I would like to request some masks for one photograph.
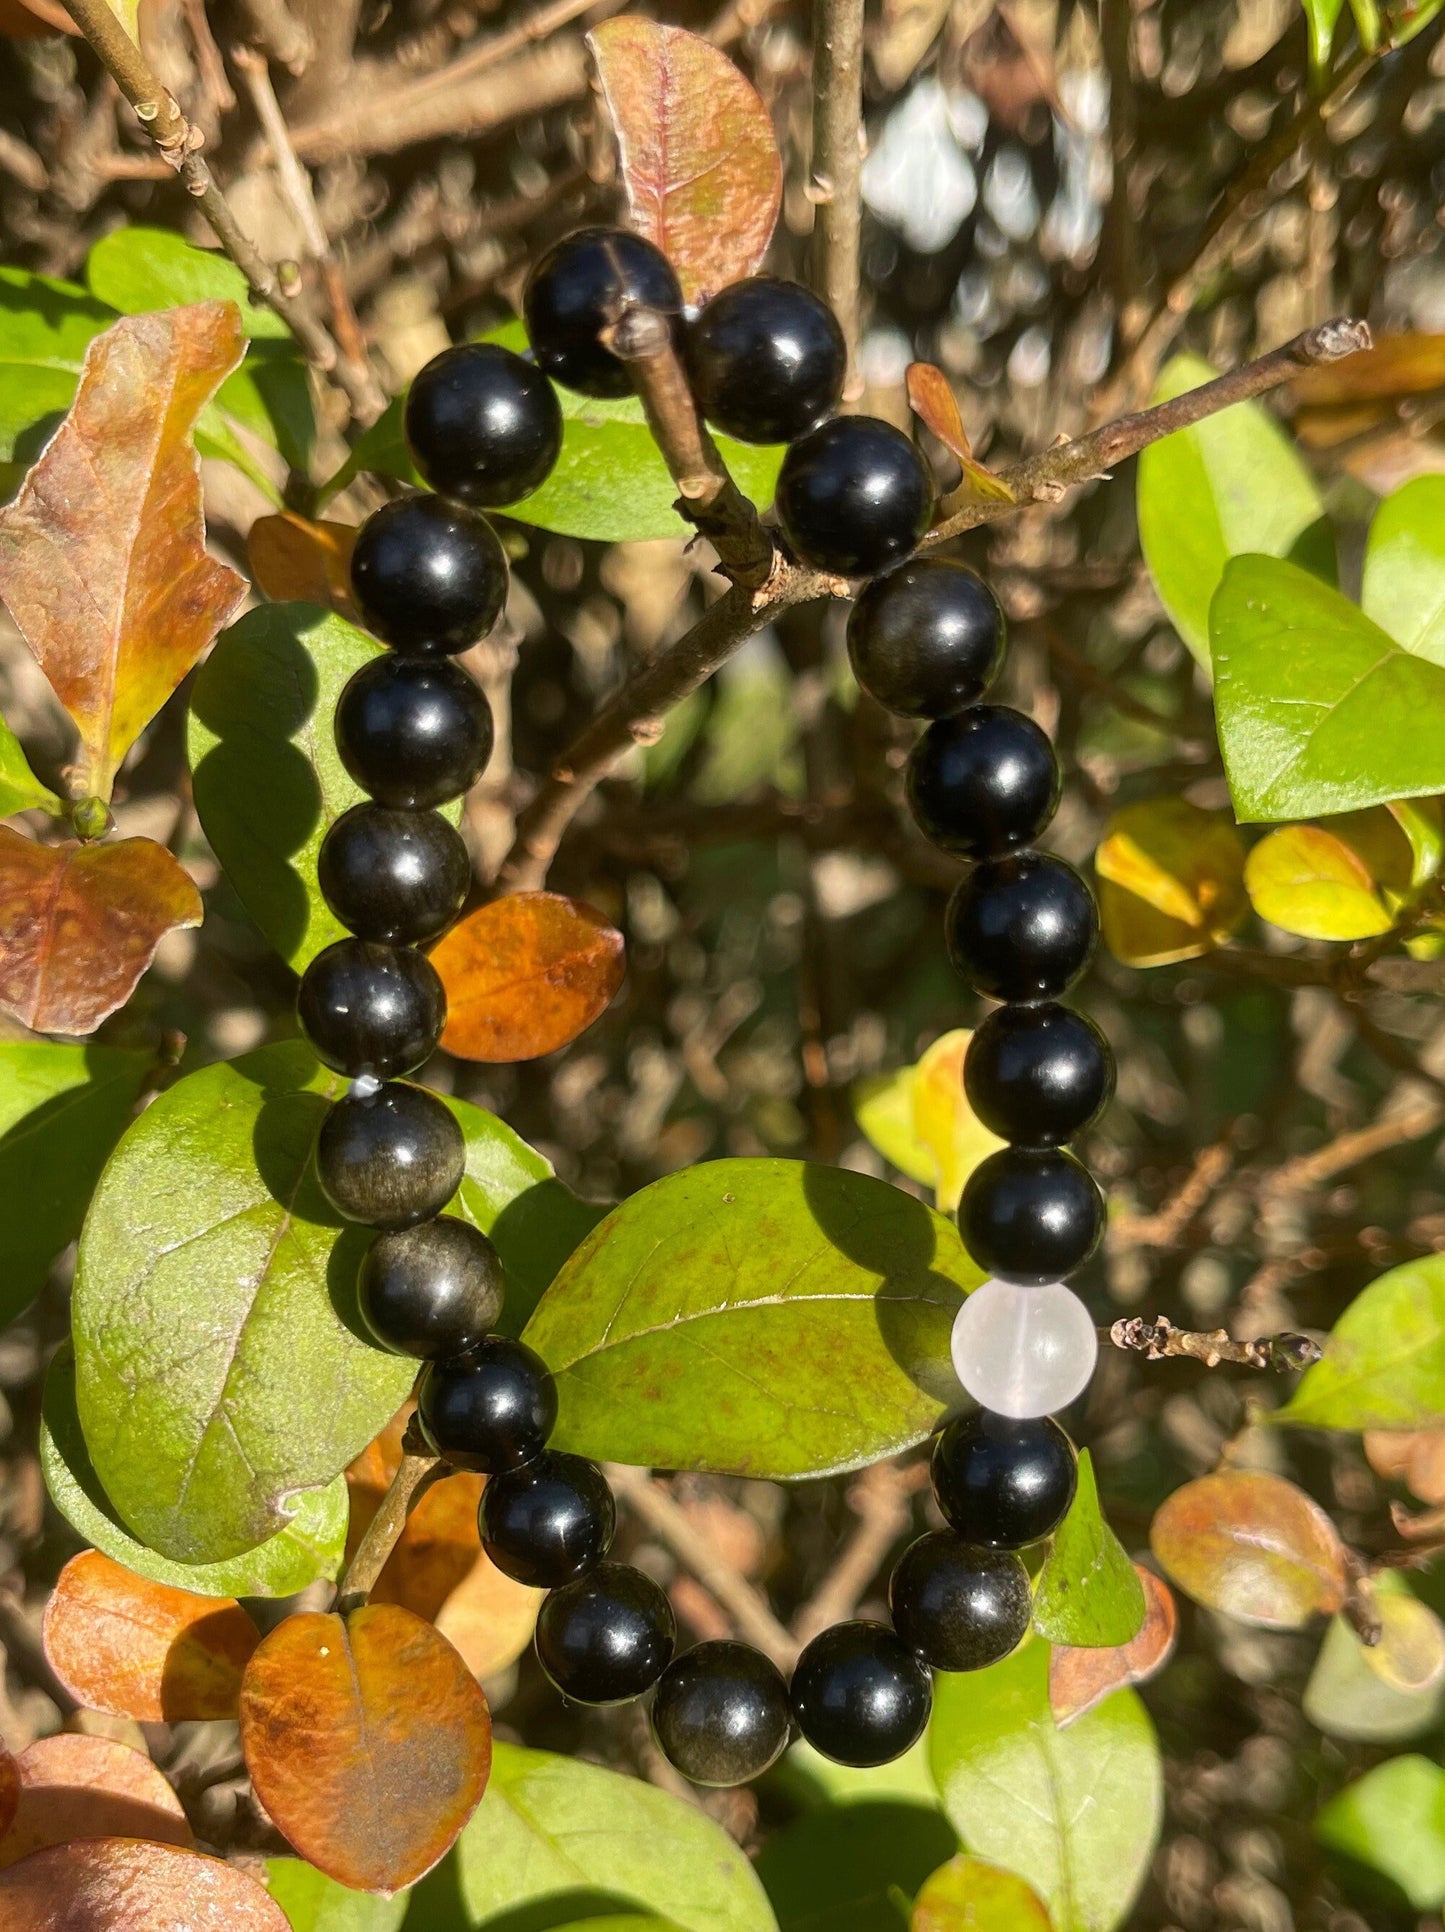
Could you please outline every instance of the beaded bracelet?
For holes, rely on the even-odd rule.
[[[610,1705],[653,1691],[652,1728],[669,1761],[696,1783],[725,1786],[760,1776],[798,1730],[822,1753],[853,1766],[883,1763],[911,1747],[929,1719],[932,1670],[977,1670],[1010,1653],[1029,1627],[1032,1593],[1021,1550],[1056,1530],[1075,1494],[1075,1451],[1052,1415],[1083,1392],[1097,1357],[1095,1325],[1064,1279],[1091,1255],[1103,1227],[1102,1194],[1064,1144],[1097,1116],[1112,1088],[1110,1051],[1092,1023],[1057,1002],[1086,966],[1097,931],[1091,892],[1066,862],[1031,848],[1058,805],[1060,773],[1049,739],[1020,712],[980,701],[1002,664],[1006,628],[996,597],[971,569],[938,557],[911,557],[933,514],[932,478],[910,440],[876,418],[835,415],[846,363],[836,320],[806,289],[762,276],[732,285],[683,329],[681,293],[664,255],[626,230],[586,229],[556,245],[532,272],[524,304],[535,365],[493,344],[449,349],[419,374],[405,417],[413,459],[434,492],[391,501],[362,526],[351,565],[355,601],[370,629],[391,648],[353,676],[336,707],[338,753],[367,797],[327,831],[317,868],[322,894],[350,934],[308,965],[297,1000],[301,1025],[321,1059],[352,1083],[325,1119],[316,1154],[320,1184],[340,1214],[380,1230],[360,1266],[359,1308],[378,1344],[426,1363],[418,1391],[419,1425],[440,1458],[488,1477],[479,1514],[484,1551],[509,1578],[547,1591],[536,1625],[536,1655],[555,1687],[582,1705]],[[893,712],[928,723],[908,765],[908,801],[923,832],[972,865],[947,909],[948,952],[965,982],[1000,1004],[973,1035],[963,1076],[976,1116],[1008,1144],[972,1172],[958,1210],[964,1245],[991,1277],[964,1301],[951,1336],[955,1370],[978,1409],[948,1423],[933,1448],[933,1492],[948,1528],[913,1541],[891,1575],[890,1626],[860,1619],[826,1629],[801,1652],[789,1684],[770,1660],[743,1642],[705,1642],[674,1658],[676,1628],[666,1593],[637,1568],[608,1561],[617,1509],[599,1465],[546,1447],[558,1414],[555,1382],[534,1350],[492,1332],[503,1305],[503,1269],[489,1239],[444,1209],[463,1177],[462,1131],[438,1097],[403,1079],[435,1050],[445,1022],[444,988],[421,948],[458,915],[470,880],[464,843],[437,807],[461,796],[484,770],[493,737],[486,697],[452,659],[491,629],[506,601],[506,555],[481,511],[517,501],[546,479],[562,446],[562,417],[549,377],[592,396],[628,394],[629,369],[611,350],[609,327],[634,304],[673,318],[703,414],[733,436],[787,444],[776,509],[793,552],[817,568],[870,579],[849,616],[848,650],[859,684]]]

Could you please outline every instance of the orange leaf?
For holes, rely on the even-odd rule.
[[[354,526],[328,521],[311,521],[290,512],[260,517],[252,524],[247,541],[248,557],[255,582],[271,601],[300,601],[331,608],[354,622],[357,615],[350,591],[349,561],[358,533]]]
[[[231,1864],[164,1845],[111,1836],[49,1848],[0,1875],[0,1932],[179,1932],[290,1932],[286,1915],[255,1879]]]
[[[1172,1494],[1155,1514],[1150,1535],[1151,1549],[1173,1582],[1196,1602],[1252,1625],[1280,1629],[1302,1628],[1315,1614],[1337,1612],[1346,1597],[1347,1553],[1328,1515],[1295,1484],[1267,1472],[1244,1470],[1219,1473],[1190,1482]]]
[[[633,226],[668,256],[689,302],[700,301],[757,269],[766,253],[781,206],[782,164],[769,113],[754,88],[726,56],[699,36],[634,15],[601,22],[587,37],[618,141],[621,170]]]
[[[1436,1428],[1413,1431],[1366,1431],[1363,1437],[1364,1452],[1372,1468],[1385,1480],[1402,1482],[1422,1502],[1438,1506],[1445,1503],[1445,1429]]]
[[[245,580],[206,553],[199,466],[192,434],[197,417],[244,352],[240,313],[232,302],[210,302],[122,318],[90,343],[73,406],[11,503],[0,512],[0,594],[63,705],[81,731],[86,790],[107,799],[122,758],[245,596]]]
[[[241,1690],[241,1746],[258,1796],[280,1830],[305,1859],[342,1884],[360,1891],[394,1892],[416,1881],[446,1853],[484,1794],[491,1763],[491,1725],[486,1700],[458,1653],[430,1625],[395,1604],[368,1604],[348,1615],[312,1613],[290,1617],[269,1634],[251,1659]]]
[[[205,1597],[140,1578],[93,1549],[79,1554],[64,1567],[45,1610],[42,1633],[46,1658],[67,1689],[85,1707],[144,1722],[216,1719],[234,1716],[244,1668],[260,1638],[254,1623],[236,1600]]]
[[[79,32],[68,14],[55,0],[0,0],[0,35],[14,38],[31,37],[59,32],[75,35]]]
[[[1014,494],[1008,486],[974,458],[955,394],[944,372],[930,363],[915,361],[909,365],[906,374],[906,388],[911,409],[940,442],[957,457],[964,471],[965,486],[969,494],[1006,502],[1014,502]]]
[[[1145,1622],[1133,1640],[1124,1646],[1100,1648],[1055,1647],[1050,1654],[1049,1697],[1055,1721],[1062,1726],[1091,1709],[1114,1689],[1145,1682],[1162,1669],[1172,1653],[1177,1635],[1177,1605],[1167,1584],[1141,1565],[1134,1565],[1145,1592]]]
[[[0,826],[0,1007],[36,1031],[75,1035],[89,1033],[129,998],[166,932],[200,924],[204,908],[195,884],[166,849],[145,837],[89,844],[42,845]]]
[[[18,1759],[19,1799],[13,1824],[0,1842],[0,1867],[10,1867],[38,1850],[81,1838],[120,1837],[143,1838],[189,1848],[194,1842],[180,1802],[163,1776],[143,1753],[110,1739],[62,1733],[33,1742]]]
[[[449,1017],[442,1044],[456,1056],[482,1061],[507,1062],[536,1058],[569,1044],[601,1015],[620,987],[625,969],[623,937],[597,911],[581,902],[548,892],[525,892],[498,899],[466,917],[442,939],[430,955],[447,991]]]

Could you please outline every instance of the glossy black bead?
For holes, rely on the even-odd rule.
[[[938,1506],[952,1529],[967,1543],[1011,1552],[1045,1539],[1059,1527],[1073,1502],[1077,1480],[1076,1455],[1068,1436],[1051,1417],[1020,1420],[980,1411],[957,1417],[938,1435],[932,1455],[932,1481]]]
[[[362,1260],[358,1280],[358,1306],[367,1328],[381,1346],[397,1353],[428,1360],[462,1354],[480,1342],[494,1325],[504,1304],[505,1282],[500,1258],[490,1240],[477,1228],[455,1216],[444,1215],[406,1229],[379,1235]]]
[[[347,1219],[386,1229],[404,1228],[436,1216],[457,1191],[464,1170],[465,1144],[461,1128],[443,1101],[423,1087],[392,1081],[370,1095],[349,1094],[334,1104],[322,1126],[317,1145],[317,1177],[332,1206]]]
[[[376,657],[353,675],[338,700],[335,718],[336,748],[349,775],[379,803],[397,809],[427,809],[464,795],[480,775],[490,756],[494,736],[491,710],[483,691],[460,665],[444,657],[399,656],[389,652]]]
[[[1049,999],[1060,997],[1087,967],[1097,935],[1097,911],[1091,890],[1073,866],[1050,854],[1026,851],[978,864],[953,893],[945,917],[945,935],[954,968],[975,991],[1002,1002]]]
[[[930,724],[910,756],[907,779],[908,802],[919,827],[933,843],[957,855],[977,859],[994,857],[1035,839],[1052,819],[1060,797],[1061,777],[1053,748],[1046,734],[1027,716],[1008,707],[980,704]]]
[[[559,403],[547,377],[525,359],[495,344],[471,343],[444,350],[421,370],[412,383],[405,409],[405,434],[417,469],[433,491],[480,509],[513,504],[539,487],[554,467],[562,445],[563,427]]]
[[[971,1671],[989,1666],[1014,1650],[1031,1625],[1032,1597],[1028,1572],[1021,1559],[1013,1553],[967,1543],[947,1531],[926,1534],[907,1548],[894,1570],[889,1589],[890,1612],[899,1637],[935,1671]]]
[[[1026,1005],[1006,1005],[989,1014],[973,1034],[964,1063],[964,1089],[973,1111],[989,1130],[1015,1145],[1038,1146],[1064,1142],[1097,1118],[1113,1091],[1113,1060],[1106,1038],[1085,1015],[1051,1002]]]
[[[603,332],[617,324],[629,306],[640,306],[680,318],[683,302],[679,283],[665,256],[651,243],[629,230],[588,226],[560,240],[533,267],[523,295],[523,314],[530,344],[541,368],[555,381],[587,395],[616,398],[633,393],[629,368],[602,340]]]
[[[446,1004],[442,982],[428,960],[421,953],[353,938],[333,943],[307,964],[296,1001],[299,1021],[317,1056],[328,1066],[352,1078],[369,1074],[385,1079],[415,1069],[432,1054],[445,1024]]]
[[[435,811],[397,810],[367,801],[348,809],[328,829],[318,855],[317,878],[323,897],[340,922],[361,939],[406,946],[421,944],[436,937],[455,919],[466,896],[471,876],[470,861],[461,834]]]
[[[489,1477],[480,1506],[479,1527],[485,1552],[497,1568],[516,1581],[531,1587],[554,1589],[587,1572],[606,1556],[616,1530],[616,1505],[603,1470],[592,1460],[560,1452],[544,1451],[523,1467]]]
[[[1008,1147],[988,1157],[969,1175],[958,1209],[958,1226],[970,1257],[991,1277],[1021,1285],[1040,1285],[1062,1280],[1091,1257],[1102,1235],[1105,1218],[1104,1198],[1089,1171],[1064,1149]]]
[[[651,1711],[651,1724],[658,1744],[672,1765],[695,1784],[714,1787],[739,1785],[759,1777],[778,1759],[788,1742],[792,1723],[788,1687],[774,1664],[754,1647],[737,1641],[717,1640],[699,1644],[672,1661],[659,1680]]]
[[[711,300],[686,332],[687,362],[697,399],[708,422],[742,441],[765,444],[795,441],[831,412],[841,399],[847,363],[846,345],[841,328],[828,305],[799,283],[760,275],[731,283]]]
[[[863,415],[832,418],[790,446],[779,473],[774,507],[795,555],[808,565],[846,577],[868,576],[903,559],[925,533],[932,515],[934,492],[928,468],[912,442],[889,423]]]
[[[430,655],[451,655],[464,651],[491,630],[505,605],[508,577],[505,553],[493,527],[480,514],[435,495],[417,493],[394,500],[376,511],[361,527],[351,560],[351,586],[364,623],[380,639],[399,650]]]
[[[807,1644],[794,1668],[791,1691],[794,1714],[805,1739],[826,1756],[853,1766],[877,1765],[898,1757],[915,1743],[929,1721],[933,1689],[927,1668],[895,1632],[881,1623],[860,1620],[833,1625]]]
[[[676,1637],[675,1619],[665,1591],[645,1574],[627,1565],[605,1562],[551,1593],[542,1603],[535,1632],[536,1655],[548,1677],[563,1695],[583,1705],[609,1705],[641,1696],[657,1682],[672,1658]]]
[[[986,582],[963,564],[922,556],[870,582],[853,605],[846,631],[851,666],[860,685],[889,710],[908,717],[934,719],[949,718],[980,698],[1003,666],[1007,626],[998,600]]]
[[[418,1416],[424,1436],[436,1453],[458,1467],[494,1476],[527,1463],[542,1453],[556,1420],[558,1403],[555,1380],[537,1353],[518,1340],[491,1335],[464,1355],[431,1362],[418,1389]]]

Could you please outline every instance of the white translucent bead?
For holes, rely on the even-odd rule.
[[[968,1394],[985,1410],[1020,1419],[1050,1415],[1066,1407],[1088,1384],[1097,1360],[1098,1344],[1095,1324],[1081,1300],[1062,1282],[1025,1288],[990,1278],[969,1296],[956,1316],[950,1348],[956,1373]]]

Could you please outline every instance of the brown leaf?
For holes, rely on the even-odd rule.
[[[1399,1481],[1422,1501],[1434,1505],[1445,1504],[1445,1428],[1412,1431],[1366,1431],[1363,1437],[1363,1448],[1371,1466],[1384,1480]]]
[[[702,300],[757,269],[768,248],[782,200],[782,164],[770,117],[757,92],[727,56],[695,34],[631,15],[604,21],[587,36],[618,141],[620,164],[633,226],[668,256],[689,302]]]
[[[256,584],[273,601],[297,600],[331,608],[354,622],[357,616],[350,589],[350,558],[358,532],[354,526],[328,521],[311,521],[290,512],[260,517],[252,524],[247,541],[248,557]]]
[[[204,909],[196,885],[164,847],[145,837],[85,844],[42,845],[0,826],[0,1007],[36,1031],[75,1035],[90,1033],[129,998],[162,938],[171,930],[200,925]]]
[[[491,1725],[486,1699],[458,1653],[423,1620],[394,1604],[367,1604],[347,1616],[315,1613],[291,1616],[268,1635],[251,1659],[241,1691],[241,1743],[257,1794],[280,1830],[303,1857],[343,1885],[365,1891],[392,1893],[416,1881],[447,1852],[483,1795],[491,1766]]]
[[[245,596],[244,579],[207,554],[198,460],[192,434],[197,417],[245,350],[237,305],[213,301],[120,319],[89,344],[74,404],[12,501],[0,513],[0,594],[81,735],[86,791],[108,799],[115,773],[126,753]]]
[[[940,442],[957,457],[964,471],[964,494],[1010,503],[1015,500],[1013,490],[973,457],[956,396],[944,372],[930,363],[915,361],[906,370],[906,386],[911,409]]]
[[[1277,1629],[1302,1628],[1315,1614],[1336,1612],[1345,1601],[1347,1576],[1346,1550],[1331,1520],[1317,1504],[1293,1483],[1263,1471],[1230,1471],[1201,1478],[1176,1490],[1156,1512],[1151,1529],[1151,1550],[1172,1581],[1195,1601],[1246,1623]]]
[[[1091,1709],[1113,1690],[1147,1681],[1162,1669],[1172,1653],[1177,1635],[1177,1607],[1168,1585],[1140,1564],[1134,1566],[1145,1591],[1146,1612],[1143,1627],[1129,1644],[1111,1648],[1076,1648],[1057,1645],[1050,1654],[1049,1695],[1054,1718],[1062,1726]]]
[[[77,1701],[89,1708],[142,1722],[217,1719],[234,1716],[244,1669],[260,1638],[253,1621],[235,1600],[206,1597],[140,1578],[93,1549],[79,1554],[64,1567],[46,1608],[42,1629],[45,1654],[53,1670]]]
[[[12,38],[32,37],[60,32],[76,36],[79,31],[63,8],[54,0],[0,0],[0,35]]]
[[[0,1741],[0,1838],[8,1831],[15,1817],[20,1800],[21,1782],[18,1761],[8,1748]]]
[[[233,1865],[164,1845],[110,1835],[41,1851],[0,1875],[0,1932],[290,1932],[287,1916],[257,1881]]]
[[[163,1776],[143,1753],[110,1739],[62,1733],[33,1742],[18,1758],[19,1798],[14,1821],[0,1843],[0,1867],[10,1867],[38,1850],[80,1838],[121,1837],[147,1839],[189,1848],[194,1841],[180,1802]]]
[[[622,936],[591,906],[550,892],[525,892],[498,899],[466,917],[441,940],[430,956],[446,987],[449,1017],[442,1045],[460,1057],[496,1063],[536,1058],[569,1044],[600,1016],[619,989],[626,969]]]

